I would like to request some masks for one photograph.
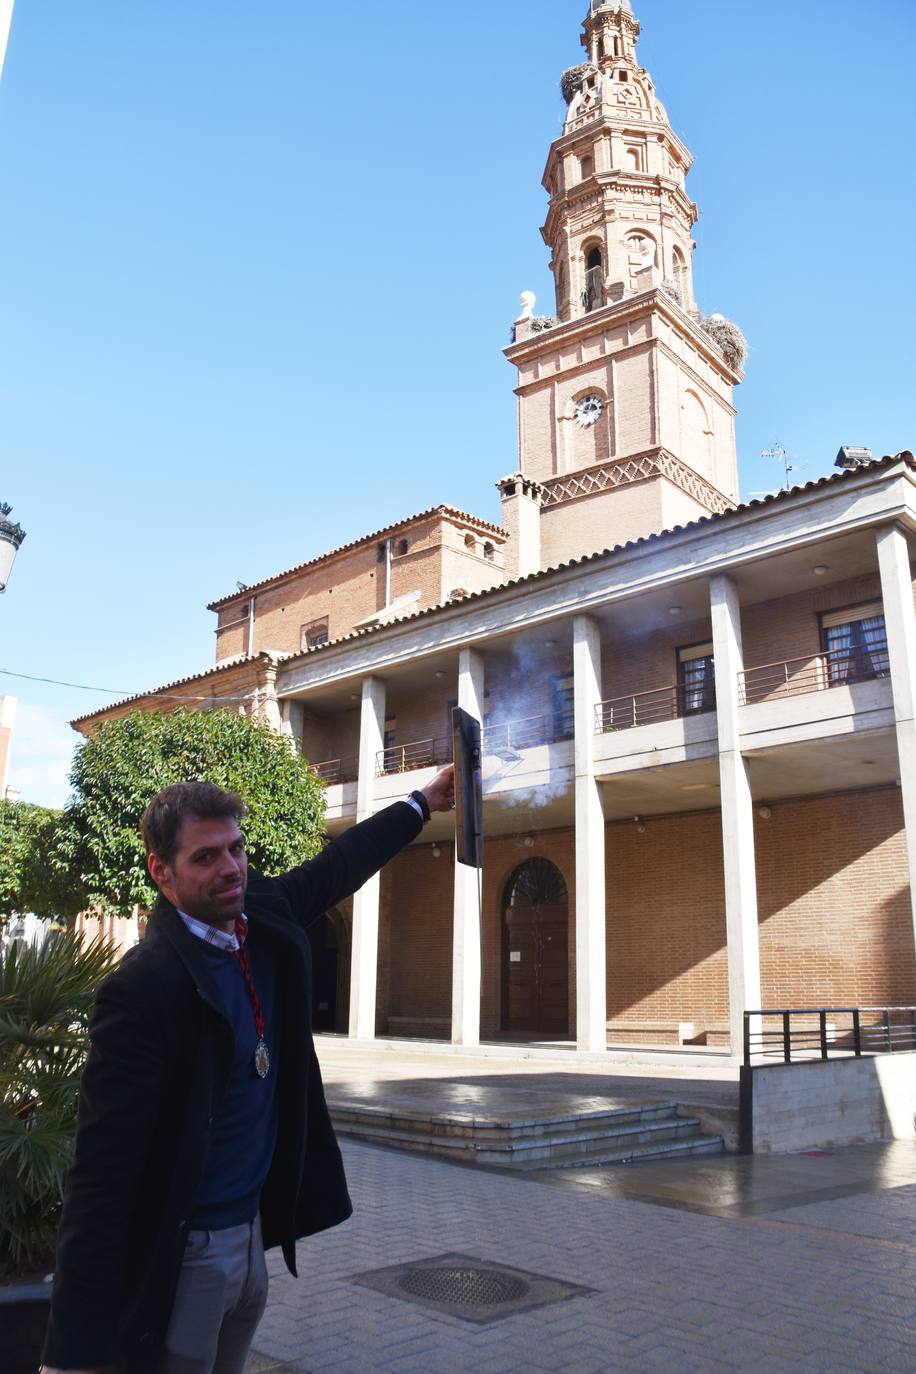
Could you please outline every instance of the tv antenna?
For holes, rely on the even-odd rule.
[[[793,465],[789,461],[789,454],[785,447],[777,441],[772,448],[761,452],[760,456],[769,459],[775,459],[783,464],[784,472],[784,490],[789,490],[791,486],[789,475],[794,469]]]

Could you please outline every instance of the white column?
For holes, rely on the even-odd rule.
[[[752,796],[748,765],[741,752],[738,717],[738,675],[744,668],[739,599],[735,584],[724,575],[712,578],[710,590],[716,688],[729,994],[731,1045],[733,1055],[740,1052],[743,1042],[743,1012],[760,1008],[761,993],[756,870]]]
[[[899,774],[914,928],[916,932],[916,621],[908,543],[905,533],[897,526],[878,532],[877,543],[896,728]]]
[[[453,973],[452,986],[452,1044],[475,1046],[480,1042],[481,948],[480,871],[455,860],[454,869]],[[480,653],[467,649],[461,651],[459,659],[458,705],[484,724],[484,661]]]
[[[596,708],[602,698],[600,629],[589,616],[576,616],[573,623],[576,903],[576,1033],[578,1050],[596,1052],[606,1050],[606,916],[605,823],[600,788],[595,776],[594,747],[597,726]]]
[[[354,894],[349,1031],[350,1038],[370,1040],[375,1038],[380,878],[376,873]],[[358,761],[357,822],[366,819],[373,814],[374,788],[378,755],[383,746],[385,711],[385,683],[379,679],[370,677],[363,680]]]

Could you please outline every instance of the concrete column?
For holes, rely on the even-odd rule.
[[[350,1038],[370,1040],[375,1038],[380,876],[376,873],[354,894],[349,1029]],[[357,822],[366,819],[373,814],[373,805],[377,758],[383,746],[385,711],[385,683],[379,679],[370,677],[363,680],[358,761]]]
[[[745,1010],[760,1008],[761,996],[756,870],[752,796],[747,762],[741,753],[738,718],[738,675],[744,668],[739,599],[735,584],[725,576],[716,576],[710,583],[711,611],[715,665],[728,968],[731,1047],[733,1055],[740,1052],[743,1044],[743,1018]]]
[[[452,1044],[475,1046],[480,1042],[481,946],[481,875],[479,870],[460,863],[455,860],[454,867],[453,971],[452,986]],[[458,705],[484,724],[484,659],[475,650],[461,650],[459,660]]]
[[[265,665],[261,678],[257,700],[256,714],[266,719],[272,730],[278,733],[282,733],[282,716],[276,689],[277,665],[277,660],[272,658]]]
[[[281,721],[281,732],[287,740],[294,756],[300,758],[303,754],[304,705],[301,700],[286,698],[279,702]]]
[[[597,623],[587,616],[576,616],[573,623],[576,899],[576,1047],[582,1051],[598,1052],[606,1050],[606,913],[605,826],[601,792],[595,776],[594,747],[596,732],[596,708],[602,697],[600,632]]]
[[[877,536],[878,554],[896,727],[899,773],[914,929],[916,934],[916,623],[908,543],[905,533],[898,526],[880,530]]]

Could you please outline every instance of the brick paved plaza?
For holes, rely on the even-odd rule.
[[[411,1374],[469,1371],[479,1374],[567,1370],[580,1374],[722,1374],[739,1370],[759,1374],[898,1374],[916,1369],[916,1147],[903,1143],[804,1156],[743,1160],[733,1157],[609,1170],[565,1170],[527,1176],[468,1168],[387,1149],[343,1142],[356,1213],[344,1227],[300,1245],[298,1282],[271,1256],[272,1292],[249,1370]],[[367,1271],[440,1256],[453,1251],[585,1287],[594,1291],[479,1326],[352,1282]]]

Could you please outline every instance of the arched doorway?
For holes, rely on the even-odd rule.
[[[503,907],[503,1025],[506,1032],[567,1035],[568,1031],[568,891],[561,872],[550,860],[534,857],[520,865],[511,876],[507,885]]]
[[[308,936],[311,948],[313,1002],[312,1029],[318,1031],[332,1032],[346,1030],[349,1008],[350,945],[348,923],[338,910],[333,909],[308,926]]]

